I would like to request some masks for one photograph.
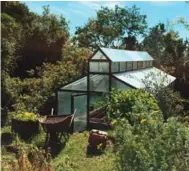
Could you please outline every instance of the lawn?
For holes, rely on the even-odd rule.
[[[116,170],[115,167],[115,154],[113,151],[113,145],[109,144],[108,146],[101,154],[91,155],[88,154],[87,151],[89,132],[86,131],[82,133],[75,133],[71,135],[70,136],[65,145],[65,143],[57,143],[51,146],[51,151],[54,170],[55,171],[111,171]],[[3,144],[2,153],[2,170],[7,171],[19,170],[18,167],[18,161],[16,156],[14,153],[6,151]],[[44,132],[42,132],[39,134],[29,142],[32,144],[36,146],[36,145],[40,148],[44,144],[45,136]],[[8,132],[10,136],[11,134],[9,129],[1,131],[3,135],[7,132]],[[22,147],[27,147],[27,143],[23,141],[22,142]],[[15,139],[11,144],[14,146],[15,144]],[[62,142],[65,140],[63,138]],[[9,141],[8,144],[10,144],[11,143]]]
[[[53,160],[54,166],[56,171],[63,171],[61,170],[68,171],[111,171],[115,170],[115,154],[114,154],[111,146],[107,147],[107,149],[100,155],[95,155],[91,156],[87,155],[87,151],[88,139],[89,133],[87,132],[83,132],[85,133],[76,133],[71,136],[66,145],[64,149],[60,151],[60,152]]]

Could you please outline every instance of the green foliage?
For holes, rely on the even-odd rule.
[[[1,130],[1,134],[7,133],[11,133],[11,126],[5,126],[7,127],[2,127]]]
[[[27,70],[33,69],[35,70],[37,66],[41,66],[45,62],[55,63],[57,60],[61,60],[63,55],[62,52],[62,48],[69,36],[68,28],[68,24],[66,20],[63,16],[57,16],[51,13],[50,14],[49,6],[44,6],[42,15],[33,14],[35,13],[29,11],[28,7],[24,4],[20,2],[2,2],[2,13],[1,17],[2,21],[3,44],[2,49],[3,49],[2,58],[6,60],[3,60],[3,64],[7,63],[10,65],[2,65],[9,69],[15,70],[13,73],[14,76],[18,76],[23,78],[28,77]],[[11,65],[14,61],[14,67],[11,67]],[[19,67],[15,68],[16,63]]]
[[[189,24],[185,18],[184,17],[180,17],[175,21],[174,21],[173,25],[180,24],[182,24],[186,29],[187,30],[189,31]]]
[[[27,6],[20,2],[2,2],[2,9],[1,19],[2,23],[2,89],[1,91],[3,99],[1,113],[2,111],[2,117],[3,125],[6,121],[8,112],[13,111],[20,111],[18,110],[33,112],[38,112],[39,109],[52,94],[57,86],[69,82],[77,73],[74,66],[71,61],[66,63],[62,62],[58,64],[56,61],[62,59],[62,47],[69,36],[68,29],[68,24],[63,16],[59,17],[50,13],[49,7],[44,7],[43,15],[38,15],[30,12]],[[45,76],[38,78],[21,79],[17,77],[23,78],[28,77],[38,77],[39,72],[35,67],[40,66],[43,71],[39,71]],[[50,62],[55,64],[47,66],[49,64],[43,64],[44,62],[48,63]],[[44,69],[48,69],[45,72]],[[68,69],[71,72],[67,72]]]
[[[20,90],[18,94],[17,93],[17,97],[13,106],[16,111],[22,109],[28,110],[30,112],[39,112],[40,107],[42,107],[45,102],[48,98],[52,96],[56,89],[57,88],[61,85],[63,85],[72,81],[72,80],[77,78],[79,74],[76,70],[76,66],[72,64],[72,63],[68,61],[69,62],[58,62],[55,64],[45,64],[40,68],[38,68],[38,71],[40,78],[32,78],[24,79],[23,81],[19,80],[18,83],[20,84],[16,84],[16,85],[19,91]]]
[[[44,144],[46,140],[46,133],[41,126],[40,131],[40,132],[34,136],[32,138],[30,142],[32,144],[35,146],[37,146],[39,148],[43,148],[44,146]]]
[[[149,94],[144,91],[145,90],[139,89],[137,90],[131,89],[127,91],[118,90],[114,90],[111,92],[111,96],[110,103],[108,106],[109,119],[112,120],[118,118],[127,118],[132,125],[134,124],[135,120],[134,115],[140,116],[140,115],[136,113],[138,112],[141,114],[140,112],[143,111],[147,112],[154,111],[158,110],[159,108],[157,104],[155,99]],[[135,107],[137,104],[138,108],[136,109]]]
[[[101,9],[97,11],[97,18],[93,19],[89,19],[88,23],[84,26],[82,27],[78,27],[76,31],[76,35],[75,39],[79,42],[79,46],[85,47],[89,47],[93,49],[95,49],[99,46],[106,47],[120,47],[120,45],[122,45],[127,49],[133,49],[135,46],[137,42],[136,36],[145,34],[144,33],[146,28],[147,28],[146,17],[145,15],[141,15],[138,7],[134,6],[130,8],[126,7],[123,8],[116,5],[114,9],[110,9],[106,7],[101,7]]]
[[[23,24],[21,25],[25,25],[29,24],[30,20],[31,14],[28,7],[24,4],[19,2],[15,2],[5,1],[1,3],[1,12],[4,13],[5,13],[14,18],[15,18],[16,22]]]
[[[42,149],[40,149],[32,145],[29,145],[24,143],[20,143],[20,144],[16,146],[22,146],[22,148],[20,148],[17,157],[15,157],[9,154],[10,155],[5,155],[4,153],[3,157],[4,161],[2,163],[2,170],[8,171],[12,170],[17,171],[34,171],[32,170],[39,171],[54,171],[52,163],[51,156],[49,153]]]
[[[154,171],[159,170],[165,171],[176,170],[181,171],[186,169],[189,163],[189,157],[188,159],[189,151],[189,133],[188,135],[189,130],[185,126],[181,124],[175,119],[171,117],[167,123],[159,122],[151,122],[147,120],[136,125],[132,126],[126,122],[124,122],[117,124],[116,132],[116,136],[119,140],[118,153],[118,170],[128,170],[143,171],[150,170]]]
[[[94,109],[97,109],[104,106],[108,105],[109,101],[108,96],[107,98],[106,94],[102,94],[101,96],[97,96],[94,101],[91,105]]]
[[[22,113],[18,113],[13,116],[14,119],[21,121],[37,121],[38,119],[37,120],[37,115],[33,113],[25,112],[20,112]]]
[[[164,116],[159,109],[156,101],[151,95],[147,93],[142,90],[129,90],[124,92],[118,91],[112,92],[112,100],[109,105],[110,118],[113,119],[112,124],[114,125],[113,136],[115,137],[117,144],[117,169],[122,170],[129,171],[127,170],[143,171],[150,170],[154,171],[159,170],[167,171],[172,170],[176,170],[181,171],[186,169],[189,162],[189,157],[188,159],[189,151],[189,129],[185,125],[178,122],[176,118],[171,118],[167,119],[167,122],[164,122]],[[169,101],[164,101],[161,103],[169,103]],[[154,88],[154,92],[156,92]]]
[[[80,75],[86,75],[87,71],[87,67],[88,57],[93,53],[87,48],[78,47],[78,46],[73,44],[73,40],[71,40],[67,42],[64,46],[62,50],[63,50],[64,57],[63,61],[69,61],[76,65],[76,70],[82,74]]]
[[[166,76],[164,77],[158,74],[155,74],[152,72],[143,79],[142,81],[145,86],[145,90],[149,93],[154,96],[154,97],[157,101],[158,104],[163,114],[165,122],[169,117],[174,116],[182,115],[183,113],[183,109],[182,100],[179,93],[177,92],[175,92],[167,86],[170,84],[170,81]],[[157,79],[158,77],[158,81]]]
[[[14,69],[16,66],[16,60],[18,59],[18,55],[16,53],[16,49],[18,48],[17,44],[20,36],[21,31],[21,27],[17,22],[16,24],[15,19],[8,15],[4,13],[2,13],[1,16],[1,24],[2,38],[1,42],[2,44],[1,49],[2,49],[1,53],[1,57],[2,71],[3,72],[11,73]]]
[[[156,59],[155,63],[156,67],[164,69],[167,72],[173,74],[178,77],[183,78],[187,72],[187,68],[185,69],[186,62],[188,61],[188,57],[189,49],[187,48],[189,43],[187,39],[185,40],[179,37],[179,33],[174,31],[175,30],[170,30],[166,29],[165,24],[161,23],[160,23],[155,26],[149,29],[149,32],[141,44],[141,49],[145,50],[146,51],[155,59]]]
[[[67,40],[69,36],[68,29],[68,25],[66,19],[62,16],[57,16],[54,14],[50,13],[50,11],[49,6],[44,6],[43,9],[43,13],[40,17],[39,15],[35,15],[32,19],[32,24],[30,28],[28,28],[23,36],[23,47],[20,52],[22,57],[22,59],[18,61],[19,68],[15,71],[15,75],[23,78],[28,77],[27,70],[33,69],[35,72],[38,65],[38,67],[42,66],[43,62],[50,63],[57,63],[55,62],[61,60],[63,56],[62,49],[63,46]],[[36,76],[36,72],[35,75],[33,76]]]

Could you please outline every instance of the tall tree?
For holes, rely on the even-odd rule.
[[[177,67],[177,63],[182,60],[186,57],[188,53],[188,49],[187,47],[189,42],[180,38],[178,33],[172,30],[168,31],[166,29],[164,24],[163,23],[159,23],[159,24],[149,29],[149,33],[145,38],[142,43],[142,49],[147,51],[163,66],[168,68],[166,69],[171,69],[168,71],[173,73],[171,74],[173,74],[175,70],[174,68]]]
[[[2,13],[13,18],[16,24],[20,25],[22,31],[22,35],[19,42],[16,43],[16,50],[17,48],[16,56],[20,56],[19,60],[16,61],[18,66],[15,71],[14,76],[22,77],[23,78],[28,77],[27,70],[33,69],[37,66],[41,66],[45,62],[56,63],[56,61],[61,59],[63,55],[62,52],[62,48],[69,36],[67,20],[62,16],[57,16],[51,13],[48,6],[43,7],[43,14],[39,15],[29,11],[28,7],[24,3],[18,2],[2,2]],[[20,47],[19,49],[18,51],[18,47]]]
[[[120,48],[121,47],[127,49],[134,49],[137,42],[137,36],[143,36],[147,27],[146,19],[146,15],[141,15],[138,7],[134,6],[130,8],[127,7],[123,8],[116,5],[114,9],[110,9],[107,7],[101,7],[101,9],[97,11],[97,18],[93,18],[89,19],[88,23],[82,27],[78,27],[77,26],[75,35],[76,33],[75,39],[79,44],[79,46],[93,48],[91,49],[95,49],[99,46],[106,47]]]
[[[16,52],[18,51],[19,47],[18,45],[17,45],[20,39],[21,27],[18,23],[15,22],[15,19],[8,15],[4,13],[2,13],[1,16],[1,30],[2,32],[1,45],[1,90],[2,103],[1,105],[2,119],[3,121],[3,116],[5,116],[8,108],[12,105],[11,104],[12,99],[9,91],[10,91],[7,87],[7,82],[9,85],[10,81],[9,79],[11,75],[13,75],[14,70],[16,67],[16,61],[19,57]]]
[[[62,52],[62,48],[69,36],[68,29],[68,25],[64,17],[62,16],[59,17],[51,13],[48,6],[46,6],[42,9],[44,9],[42,16],[36,16],[33,20],[33,24],[31,28],[26,31],[25,30],[24,40],[24,44],[23,48],[21,52],[21,56],[23,57],[18,63],[19,67],[17,70],[16,75],[23,77],[27,77],[28,76],[26,72],[26,71],[31,69],[35,69],[36,66],[40,66],[45,62],[55,63],[57,60],[61,60],[62,56],[63,56]],[[24,70],[25,74],[23,72]]]
[[[2,68],[1,66],[2,72],[5,72],[9,74],[14,71],[14,69],[16,66],[16,61],[18,58],[18,54],[17,56],[16,52],[19,46],[17,45],[19,41],[22,28],[21,28],[20,24],[16,23],[14,18],[4,13],[2,13],[1,16],[1,29],[2,33],[1,48],[1,60]]]

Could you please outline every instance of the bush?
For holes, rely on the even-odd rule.
[[[137,171],[147,171],[145,170],[154,171],[160,170],[163,171],[174,171],[172,170],[182,171],[186,170],[186,169],[189,164],[189,128],[183,124],[178,122],[176,118],[170,117],[165,123],[163,113],[159,109],[156,100],[150,95],[142,90],[130,90],[125,92],[121,91],[112,91],[112,98],[109,105],[109,116],[113,121],[115,129],[112,133],[116,140],[117,144],[116,148],[117,152],[117,170],[130,171],[132,170]]]
[[[19,114],[15,114],[13,117],[13,119],[20,121],[34,121],[34,122],[38,120],[37,115],[33,113],[25,112],[20,112]]]
[[[141,123],[134,126],[131,126],[128,122],[124,122],[117,124],[116,131],[116,135],[119,143],[118,147],[118,162],[117,164],[118,170],[127,170],[144,171],[148,170],[157,171],[157,170],[168,171],[172,170],[183,171],[188,167],[189,163],[189,131],[185,126],[177,122],[176,118],[169,118],[167,123],[159,122],[152,122],[146,121]]]
[[[111,93],[111,97],[110,102],[108,106],[108,115],[110,120],[113,120],[119,118],[126,118],[132,126],[134,123],[136,118],[133,115],[133,113],[139,117],[137,120],[144,116],[141,115],[141,111],[149,112],[152,111],[157,111],[160,109],[159,108],[155,99],[149,94],[144,91],[145,90],[140,89],[136,90],[133,89],[126,91],[117,90],[113,90]],[[136,107],[137,105],[137,109]]]

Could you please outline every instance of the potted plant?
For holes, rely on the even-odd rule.
[[[39,124],[38,119],[36,114],[27,112],[21,112],[19,113],[14,115],[12,119],[12,131],[19,134],[22,137],[26,137],[26,138],[30,137],[35,134],[39,132]]]

